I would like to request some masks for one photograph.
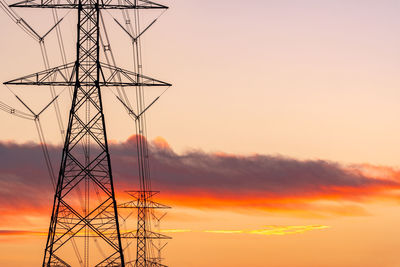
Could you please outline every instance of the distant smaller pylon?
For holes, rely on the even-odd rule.
[[[126,239],[137,239],[136,260],[126,262],[127,266],[144,267],[168,267],[162,264],[161,250],[165,247],[167,243],[162,243],[161,240],[171,239],[171,237],[160,233],[160,222],[163,217],[165,217],[166,213],[159,217],[155,216],[155,210],[160,209],[168,209],[172,207],[153,201],[153,197],[160,192],[158,191],[137,191],[126,191],[134,200],[118,205],[118,208],[129,209],[137,209],[137,229],[123,233],[121,233],[121,238]],[[154,220],[154,226],[156,231],[152,231],[152,217]],[[130,248],[128,245],[125,250]]]

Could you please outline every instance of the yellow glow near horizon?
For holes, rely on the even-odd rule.
[[[210,230],[202,231],[207,233],[228,234],[246,234],[267,235],[285,235],[302,233],[313,230],[320,230],[330,228],[330,226],[320,225],[315,225],[293,226],[289,226],[270,225],[265,227],[267,228],[263,229],[253,230]]]
[[[302,233],[313,230],[318,230],[327,229],[331,226],[321,225],[307,225],[291,226],[269,225],[263,229],[249,230],[200,230],[200,231],[188,229],[168,229],[160,230],[161,233],[182,233],[197,232],[201,233],[224,234],[245,234],[268,235],[284,235]],[[5,235],[46,235],[48,232],[40,231],[9,231],[5,230],[7,231],[0,232],[0,236]]]

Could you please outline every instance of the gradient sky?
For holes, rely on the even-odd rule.
[[[211,1],[178,0],[162,2],[171,7],[143,38],[144,73],[174,84],[149,111],[149,138],[152,142],[154,182],[163,193],[159,199],[173,206],[162,226],[165,231],[176,229],[183,231],[168,233],[174,237],[165,250],[166,263],[174,267],[220,266],[337,267],[400,266],[398,257],[400,212],[399,203],[400,174],[398,170],[400,154],[399,100],[400,96],[398,74],[400,67],[400,2],[393,0],[293,0]],[[51,190],[42,169],[34,124],[0,112],[1,129],[0,134],[0,266],[32,266],[40,262],[45,239],[40,233],[47,229],[50,210]],[[0,32],[4,38],[0,45],[0,81],[5,81],[43,69],[39,47],[3,14],[0,18]],[[129,118],[111,93],[105,92],[105,113],[116,175],[120,201],[124,200],[123,189],[133,185],[129,177],[135,170],[124,159],[134,157],[134,150],[130,149],[134,128],[128,125]],[[13,88],[37,110],[44,106],[49,98],[46,88]],[[17,11],[41,33],[46,32],[52,20],[45,11]],[[42,119],[56,160],[60,142],[52,112],[47,112]],[[69,60],[74,61],[73,44],[76,17],[70,13],[63,23]],[[110,27],[114,51],[129,51],[129,40],[115,25]],[[5,86],[1,86],[0,99],[22,110]],[[126,54],[117,52],[117,64],[129,68]],[[52,67],[61,64],[54,49],[49,48]],[[61,96],[62,111],[67,114],[68,94]],[[161,92],[155,90],[149,92],[149,100]],[[48,45],[54,47],[54,36],[49,35]],[[22,186],[27,194],[14,194]],[[27,256],[22,259],[16,256],[22,252]]]

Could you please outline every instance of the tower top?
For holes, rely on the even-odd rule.
[[[74,1],[65,0],[61,0],[56,2],[51,0],[27,0],[19,2],[10,5],[10,7],[40,8],[51,8],[72,9],[76,9],[80,8],[85,9],[89,9],[93,8],[93,1],[72,0]],[[150,1],[144,0],[136,0],[132,1],[126,0],[122,1],[112,0],[102,0],[98,2],[98,7],[101,9],[168,9],[167,6]]]

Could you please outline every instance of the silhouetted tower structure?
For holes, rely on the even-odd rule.
[[[10,7],[76,9],[78,15],[76,53],[76,61],[71,63],[22,77],[5,83],[11,85],[66,86],[74,87],[73,97],[57,183],[46,247],[42,266],[116,266],[125,266],[124,256],[115,197],[102,101],[101,87],[134,87],[142,89],[147,86],[171,86],[169,84],[144,76],[139,72],[131,72],[100,61],[99,27],[101,9],[164,9],[168,7],[145,0],[132,2],[125,0],[57,0],[29,0],[10,5]],[[140,177],[140,201],[145,206],[150,196],[147,163],[147,144],[144,138],[138,134],[138,145]],[[136,266],[154,266],[146,262],[146,214],[139,214],[138,219],[138,243]],[[142,128],[144,122],[140,120],[145,107],[139,106],[137,119]],[[74,250],[77,256],[77,262],[70,262],[68,257]]]
[[[159,267],[166,266],[161,263],[161,251],[165,246],[161,247],[161,245],[153,243],[157,240],[170,239],[170,237],[158,232],[152,231],[151,226],[151,220],[154,215],[154,210],[164,209],[168,209],[171,207],[155,202],[153,199],[154,195],[158,194],[159,191],[149,191],[149,185],[141,186],[140,190],[136,191],[126,191],[133,199],[132,201],[119,205],[120,208],[137,209],[137,230],[122,234],[124,238],[133,238],[137,240],[136,258],[134,266],[139,267]],[[154,218],[158,220],[155,225],[158,231],[161,218]]]

